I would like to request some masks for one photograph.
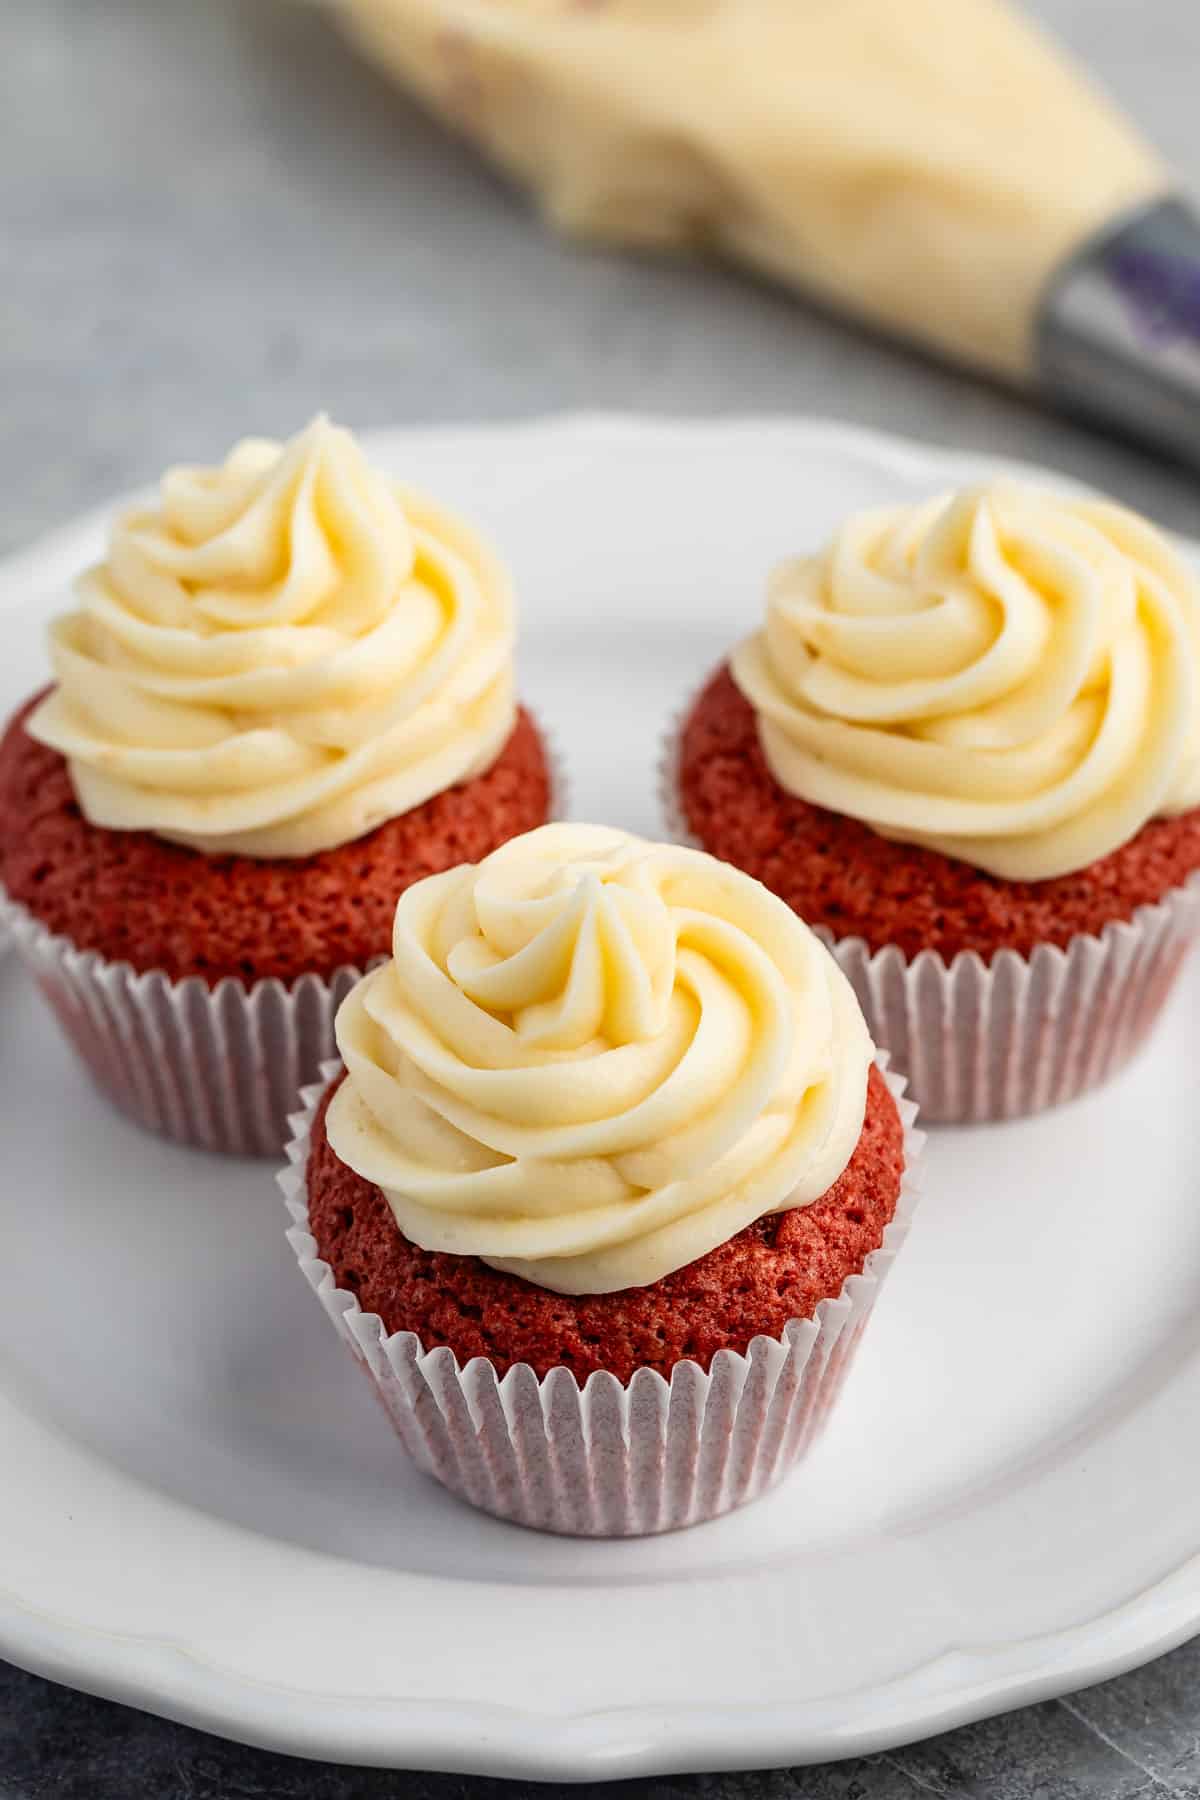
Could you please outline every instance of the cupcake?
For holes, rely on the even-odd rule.
[[[509,579],[498,559],[461,520],[371,468],[352,437],[321,417],[287,445],[247,439],[219,467],[170,470],[156,499],[116,519],[105,560],[78,580],[75,607],[50,628],[54,686],[19,709],[0,744],[0,917],[96,1081],[117,1106],[147,1127],[205,1148],[278,1155],[298,1092],[332,1052],[335,1007],[364,969],[387,951],[397,892],[544,822],[553,812],[552,762],[534,721],[514,700],[514,611]]]
[[[974,1121],[1024,1115],[1074,1096],[1118,1070],[1147,1035],[1200,924],[1200,599],[1195,578],[1151,525],[1113,503],[1001,485],[853,518],[821,554],[782,565],[770,584],[766,622],[710,679],[671,738],[664,769],[664,796],[676,833],[756,876],[824,935],[853,984],[875,1040],[889,1049],[928,1118]]]
[[[306,1094],[283,1183],[294,1224],[289,1236],[307,1278],[380,1395],[404,1445],[421,1467],[478,1507],[528,1525],[579,1535],[637,1535],[712,1517],[764,1491],[801,1457],[823,1422],[912,1209],[913,1110],[875,1056],[858,1004],[832,957],[792,911],[751,878],[693,849],[650,844],[604,827],[553,824],[406,891],[396,908],[392,959],[357,983],[337,1014],[340,1065]]]

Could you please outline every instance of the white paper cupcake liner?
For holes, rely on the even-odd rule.
[[[386,1333],[378,1315],[364,1312],[355,1293],[339,1288],[308,1227],[307,1172],[311,1125],[321,1097],[341,1065],[329,1062],[320,1082],[305,1091],[280,1181],[292,1224],[287,1234],[302,1271],[355,1359],[369,1376],[405,1449],[422,1470],[482,1510],[530,1527],[576,1536],[640,1536],[679,1528],[723,1514],[765,1492],[799,1461],[824,1425],[884,1279],[905,1239],[916,1201],[922,1133],[913,1129],[916,1110],[882,1056],[879,1061],[904,1123],[906,1164],[898,1205],[880,1246],[835,1297],[820,1302],[813,1318],[790,1321],[779,1338],[755,1337],[745,1355],[718,1350],[707,1374],[692,1360],[677,1364],[668,1380],[651,1368],[638,1369],[626,1385],[605,1372],[593,1373],[581,1389],[572,1371],[560,1366],[540,1380],[527,1363],[499,1375],[488,1360],[475,1357],[463,1369],[445,1346],[426,1352],[413,1332]]]
[[[1110,922],[1099,935],[1079,934],[1064,948],[1042,944],[1028,956],[1003,948],[987,963],[977,952],[960,952],[950,962],[928,949],[910,960],[894,945],[873,952],[861,937],[839,938],[825,926],[814,927],[852,983],[875,1043],[890,1052],[926,1122],[963,1123],[1016,1119],[1068,1101],[1112,1077],[1129,1061],[1150,1033],[1186,954],[1200,933],[1200,876],[1199,872],[1158,902],[1138,908],[1131,919]],[[679,739],[689,708],[672,723],[664,741],[658,772],[660,806],[668,833],[675,841],[703,848],[689,831],[679,803]]]
[[[126,962],[113,962],[50,932],[27,911],[0,892],[0,924],[10,928],[15,948],[101,1092],[121,1112],[146,1129],[199,1148],[248,1155],[277,1155],[288,1138],[288,1118],[301,1088],[334,1052],[333,1021],[338,1006],[363,971],[347,964],[327,979],[309,974],[288,985],[273,978],[247,985],[231,977],[211,988],[198,976],[174,981],[161,971],[137,972]]]
[[[364,970],[344,964],[327,977],[309,973],[289,983],[268,977],[249,986],[232,976],[211,987],[197,976],[174,980],[160,970],[138,972],[127,962],[114,962],[54,934],[0,888],[0,945],[9,936],[99,1089],[117,1109],[144,1128],[193,1147],[235,1154],[278,1157],[289,1140],[289,1121],[302,1087],[316,1079],[323,1064],[335,1054],[334,1020],[338,1007]],[[568,802],[562,757],[539,724],[551,772],[550,817],[558,817]]]

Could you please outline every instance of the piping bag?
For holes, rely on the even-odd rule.
[[[641,247],[700,247],[746,263],[814,297],[932,349],[1038,391],[1056,402],[1200,463],[1200,221],[1155,153],[1050,40],[1002,0],[342,0],[342,18],[369,53],[535,196],[552,224],[586,238]]]

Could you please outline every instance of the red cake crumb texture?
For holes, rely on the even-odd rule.
[[[174,979],[197,975],[214,987],[223,977],[295,979],[309,971],[324,976],[388,952],[397,897],[411,883],[462,862],[475,862],[509,839],[547,821],[551,785],[546,751],[534,722],[523,709],[501,757],[487,773],[450,789],[346,846],[301,859],[259,860],[236,856],[208,856],[161,840],[151,833],[111,831],[91,825],[78,806],[64,757],[28,737],[23,725],[39,695],[14,717],[0,745],[0,885],[52,932],[140,971],[161,969]]]
[[[309,1227],[339,1286],[355,1292],[364,1310],[379,1315],[387,1331],[412,1330],[427,1350],[446,1344],[462,1365],[477,1355],[489,1359],[500,1373],[523,1361],[540,1376],[563,1364],[581,1381],[603,1368],[625,1383],[639,1366],[650,1366],[666,1375],[678,1360],[695,1359],[706,1371],[715,1352],[724,1347],[742,1353],[756,1334],[779,1336],[789,1319],[810,1317],[820,1300],[834,1295],[880,1243],[897,1204],[904,1164],[903,1130],[894,1100],[877,1068],[870,1071],[865,1124],[855,1153],[839,1180],[814,1204],[760,1220],[699,1260],[645,1288],[579,1298],[559,1295],[489,1267],[475,1258],[423,1251],[404,1238],[381,1191],[338,1161],[325,1136],[325,1112],[338,1081],[328,1090],[315,1117],[308,1170]]]
[[[1129,919],[1138,906],[1158,901],[1200,867],[1200,808],[1173,819],[1152,819],[1129,843],[1082,870],[1042,882],[1008,882],[929,849],[884,839],[866,825],[793,797],[775,781],[764,758],[753,709],[724,665],[709,680],[684,725],[680,749],[680,800],[687,828],[706,850],[759,879],[811,925],[824,925],[839,937],[862,937],[873,951],[893,943],[910,959],[928,947],[949,961],[960,951],[976,951],[987,961],[1003,946],[1028,956],[1039,943],[1066,946],[1077,934],[1098,933],[1113,920]]]

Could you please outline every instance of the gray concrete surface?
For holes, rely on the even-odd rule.
[[[321,13],[279,0],[4,0],[0,12],[0,548],[18,545],[77,509],[155,475],[168,460],[216,458],[242,431],[288,432],[321,405],[357,427],[406,420],[512,416],[580,406],[698,414],[770,410],[831,415],[950,444],[1042,459],[1108,488],[1178,529],[1200,529],[1197,479],[1048,415],[971,377],[937,367],[730,273],[586,255],[544,237],[517,197],[397,96],[344,45]],[[1196,1644],[1109,1685],[886,1756],[826,1768],[625,1784],[628,1795],[719,1800],[904,1800],[927,1794],[1010,1800],[1200,1796],[1200,1648]],[[0,1800],[225,1800],[234,1796],[496,1798],[513,1791],[502,1784],[321,1768],[243,1750],[8,1670],[0,1673]],[[1038,0],[1035,9],[1089,59],[1195,185],[1200,185],[1200,10],[1192,0]]]

